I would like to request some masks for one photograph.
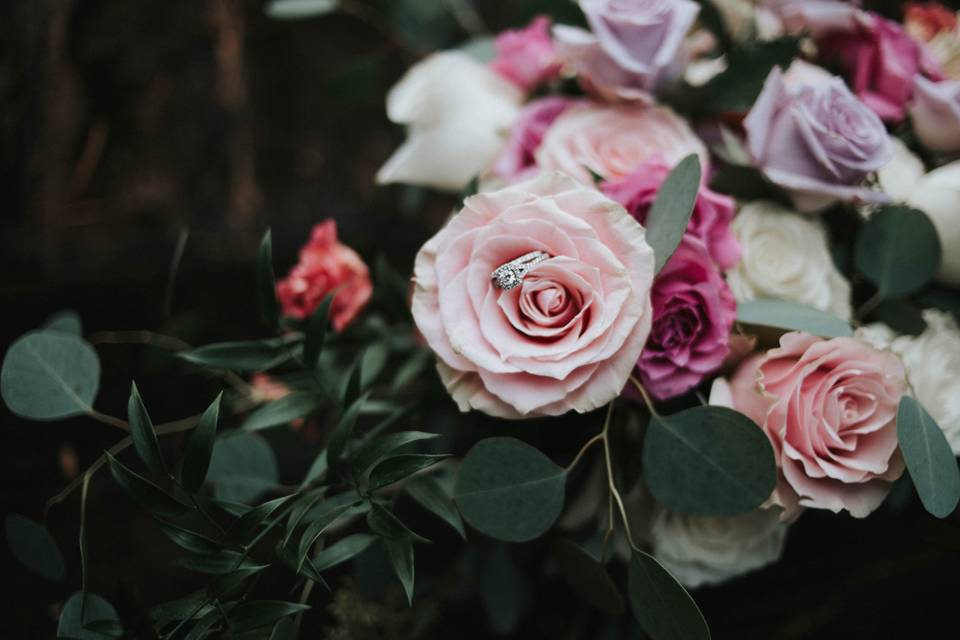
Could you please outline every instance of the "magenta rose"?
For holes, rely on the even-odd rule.
[[[713,191],[707,187],[706,182],[702,180],[687,229],[686,234],[698,239],[706,246],[713,261],[724,271],[731,269],[740,260],[740,244],[729,228],[735,212],[735,202],[733,198]],[[646,224],[646,218],[660,188],[670,171],[670,166],[658,158],[653,158],[640,166],[631,174],[621,179],[602,183],[600,187],[603,192],[620,203],[642,224]]]
[[[497,57],[489,64],[493,70],[527,92],[556,77],[560,72],[562,65],[557,55],[549,33],[550,19],[544,16],[537,16],[525,29],[504,31],[497,36],[494,43]]]
[[[896,413],[899,401],[907,389],[903,365],[892,352],[878,350],[855,338],[824,339],[793,331],[781,337],[780,347],[744,362],[731,383],[734,406],[761,424],[773,445],[782,478],[773,499],[790,513],[802,507],[849,511],[854,517],[864,517],[878,507],[905,467],[897,444]]]
[[[719,369],[729,352],[729,338],[736,315],[736,304],[733,295],[703,244],[687,234],[662,271],[656,276],[651,294],[654,313],[651,334],[637,364],[642,385],[657,399],[667,399],[681,395],[697,386],[705,377]]]
[[[869,174],[885,165],[893,156],[888,134],[879,117],[851,93],[842,80],[836,77],[817,82],[786,82],[782,70],[773,68],[757,100],[744,121],[747,145],[755,165],[773,182],[791,193],[796,208],[802,211],[817,211],[838,200],[857,202],[883,202],[883,194],[865,187],[863,183]]]
[[[592,32],[570,27],[557,27],[554,33],[561,58],[575,71],[586,88],[606,98],[647,99],[667,77],[682,66],[681,48],[685,36],[692,26],[699,12],[699,5],[691,0],[580,0],[580,4]]]
[[[914,130],[921,142],[928,148],[935,151],[948,152],[960,151],[960,80],[946,80],[936,83],[918,76],[915,82],[915,92],[910,112]]]
[[[559,116],[571,105],[576,104],[575,100],[559,96],[550,96],[529,102],[521,112],[518,122],[513,128],[506,146],[491,168],[491,173],[509,183],[532,177],[537,171],[535,155],[548,129]]]
[[[462,210],[418,252],[415,264],[412,310],[417,327],[438,357],[438,369],[443,382],[462,411],[476,409],[492,415],[513,418],[589,411],[604,405],[619,395],[640,355],[650,329],[652,314],[649,292],[653,277],[654,258],[643,229],[620,205],[598,192],[558,173],[545,173],[530,181],[468,198]],[[501,289],[490,278],[496,267],[534,251],[545,252],[550,257],[538,264],[514,288]]]

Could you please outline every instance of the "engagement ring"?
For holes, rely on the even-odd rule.
[[[491,278],[496,286],[505,290],[509,290],[519,285],[522,281],[524,276],[536,265],[550,258],[550,255],[542,251],[532,251],[508,262],[500,266],[492,272]]]

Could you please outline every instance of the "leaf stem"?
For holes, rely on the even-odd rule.
[[[130,428],[127,422],[121,419],[98,411],[91,407],[87,413],[92,418],[102,423],[117,427],[124,431],[129,432]]]
[[[882,292],[878,290],[857,309],[854,315],[855,318],[858,323],[862,321],[868,314],[875,310],[884,299],[884,296]]]
[[[660,414],[656,410],[654,404],[648,392],[637,378],[632,375],[629,380],[635,387],[641,395],[648,409],[654,417],[661,418]]]
[[[595,444],[605,439],[604,433],[601,433],[594,436],[585,443],[576,455],[572,462],[564,469],[567,472],[571,471],[577,464],[588,450]]]
[[[612,420],[613,408],[614,403],[612,402],[608,405],[608,409],[603,428],[602,435],[604,446],[604,454],[606,466],[609,492],[612,498],[617,504],[622,520],[626,537],[628,542],[633,549],[638,549],[633,539],[628,520],[624,504],[620,494],[616,487],[613,475],[612,466],[612,462],[609,443],[609,428]],[[612,512],[611,515],[607,535],[612,531],[613,523]],[[610,510],[612,511],[612,501]]]

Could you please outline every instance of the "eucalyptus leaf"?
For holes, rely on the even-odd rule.
[[[412,605],[415,575],[413,542],[408,538],[381,538],[382,543],[395,574],[401,583],[409,605]]]
[[[257,295],[261,319],[265,326],[272,330],[276,329],[279,319],[279,306],[276,293],[276,286],[273,266],[272,251],[272,237],[271,230],[267,229],[263,236],[259,247],[257,259]]]
[[[658,500],[672,510],[698,516],[731,516],[752,510],[768,499],[775,487],[777,475],[772,447],[762,429],[746,416],[728,408],[716,406],[699,406],[668,416],[653,416],[650,421],[643,446],[642,462],[645,479],[650,490]]]
[[[198,491],[205,481],[211,460],[219,417],[219,412],[222,395],[222,391],[203,413],[197,425],[191,433],[186,448],[181,468],[181,482],[185,490],[192,493]]]
[[[278,20],[296,20],[312,18],[328,14],[337,10],[339,6],[339,0],[272,0],[266,5],[265,12],[268,17]]]
[[[456,530],[462,539],[466,539],[466,535],[460,514],[451,498],[437,479],[429,475],[418,475],[404,484],[404,489],[417,503],[443,520]]]
[[[71,309],[65,309],[55,313],[44,322],[42,326],[43,330],[58,331],[79,337],[82,337],[82,322],[78,313]]]
[[[785,37],[773,40],[746,43],[732,48],[728,53],[727,68],[695,92],[697,99],[695,107],[712,112],[745,112],[753,106],[770,72],[777,66],[787,68],[798,52],[799,39],[792,37]]]
[[[312,371],[316,366],[320,355],[323,349],[324,342],[330,323],[330,310],[335,294],[328,294],[315,309],[307,322],[304,333],[305,337],[303,355],[305,368]]]
[[[13,343],[6,353],[0,373],[0,392],[9,409],[16,415],[26,418],[45,421],[65,418],[90,412],[99,387],[100,365],[97,355],[93,348],[79,337],[56,330],[30,332]]]
[[[628,573],[628,589],[630,605],[634,615],[645,632],[654,640],[709,640],[711,636],[707,624],[695,602],[674,577],[652,556],[635,550],[631,555]]]
[[[677,164],[660,187],[646,220],[646,240],[653,249],[655,256],[655,272],[659,272],[665,265],[679,244],[688,225],[697,197],[701,176],[700,162],[696,154],[690,154]]]
[[[511,556],[509,544],[495,544],[489,554],[479,558],[480,564],[478,568],[481,601],[486,611],[489,624],[497,635],[504,636],[512,633],[516,630],[525,611],[531,603],[533,590],[526,575],[517,568]]]
[[[370,438],[354,453],[352,465],[355,477],[362,477],[374,465],[398,449],[415,442],[436,438],[438,434],[429,433],[418,431],[405,431],[388,434],[383,436]]]
[[[239,604],[230,611],[230,632],[236,634],[270,625],[285,617],[297,614],[310,609],[310,606],[296,603],[277,601],[246,601]]]
[[[403,454],[390,457],[378,463],[371,471],[369,481],[369,490],[374,491],[410,476],[420,471],[428,468],[449,457],[444,454]]]
[[[113,479],[138,503],[153,514],[165,517],[174,517],[184,512],[190,507],[184,503],[170,493],[126,467],[108,452],[105,452]]]
[[[244,422],[241,429],[245,431],[254,431],[287,424],[314,412],[323,404],[322,399],[317,393],[306,391],[295,391],[281,398],[266,403],[251,414]]]
[[[215,442],[209,467],[207,478],[214,486],[214,496],[219,499],[248,503],[255,501],[265,492],[275,487],[279,481],[279,471],[273,451],[267,441],[256,433],[241,432],[219,439]]]
[[[62,582],[65,576],[65,567],[63,557],[53,537],[44,526],[20,514],[11,513],[6,516],[5,526],[7,543],[14,557],[28,570],[48,580],[55,582]]]
[[[932,279],[939,269],[942,251],[937,231],[930,220],[923,212],[903,206],[894,205],[882,207],[873,213],[856,238],[854,258],[857,269],[878,288],[879,294],[885,297],[903,297],[919,290]]]
[[[960,499],[960,471],[950,446],[942,430],[931,416],[914,398],[904,395],[900,401],[897,413],[897,430],[899,443],[909,472],[921,501],[928,512],[939,518],[945,518],[954,511]]]
[[[128,401],[128,421],[134,447],[140,458],[151,471],[159,475],[166,475],[166,468],[155,430],[135,382],[132,382],[130,395]]]
[[[553,546],[553,555],[557,560],[562,576],[567,583],[585,602],[610,615],[621,615],[624,610],[624,600],[605,568],[584,549],[572,541],[565,539],[558,539]]]
[[[522,542],[532,540],[547,531],[557,519],[564,505],[566,472],[536,449],[514,438],[497,437],[481,440],[466,455],[459,470],[454,491],[454,496],[461,513],[468,523],[479,531],[496,539],[512,542]]]
[[[803,331],[810,334],[829,338],[853,335],[853,331],[847,322],[826,312],[793,302],[773,299],[762,299],[737,303],[737,320],[746,324],[771,327],[796,331]]]
[[[114,607],[107,601],[98,595],[91,593],[82,594],[78,592],[72,595],[66,602],[61,612],[57,630],[57,638],[76,640],[105,640],[113,636],[90,630],[86,628],[90,623],[98,621],[118,621],[119,617]]]

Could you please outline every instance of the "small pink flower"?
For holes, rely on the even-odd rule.
[[[925,42],[929,41],[938,35],[945,32],[950,33],[957,29],[958,21],[956,13],[944,6],[935,2],[915,3],[911,2],[906,5],[904,13],[904,28],[915,39]]]
[[[679,396],[697,386],[705,377],[719,369],[729,352],[729,340],[736,314],[736,305],[733,295],[703,244],[687,234],[655,281],[651,293],[654,315],[650,336],[638,362],[639,377],[645,388],[659,400]]]
[[[890,352],[877,350],[856,338],[824,339],[793,331],[781,337],[780,347],[742,363],[730,384],[734,407],[759,423],[772,441],[781,477],[773,499],[790,513],[802,507],[849,511],[854,517],[864,517],[879,506],[904,467],[897,440],[896,413],[899,401],[906,391],[905,371],[900,360]]]
[[[512,130],[507,145],[492,167],[492,173],[509,183],[515,182],[532,177],[537,171],[535,155],[548,129],[553,123],[567,108],[576,103],[575,100],[559,96],[551,96],[532,101],[522,110],[519,120]]]
[[[722,270],[726,271],[736,265],[740,257],[740,245],[729,228],[735,212],[735,202],[732,198],[710,190],[702,180],[686,233],[702,242],[707,248],[712,258]],[[661,186],[670,172],[670,166],[658,158],[653,158],[639,167],[631,174],[621,179],[602,183],[600,187],[603,192],[623,205],[641,224],[645,225],[647,216]]]
[[[284,315],[298,319],[309,317],[328,294],[336,292],[330,311],[330,317],[335,330],[340,331],[350,323],[367,303],[372,294],[372,286],[367,266],[353,250],[338,241],[335,220],[327,220],[314,226],[309,242],[301,249],[299,263],[292,268],[287,276],[277,282],[277,294]]]
[[[284,384],[278,381],[267,373],[257,372],[251,378],[250,383],[256,398],[259,401],[272,401],[280,399],[290,394],[291,390]]]
[[[494,44],[497,56],[489,65],[493,70],[516,85],[523,90],[528,92],[557,76],[562,68],[550,37],[550,20],[545,16],[537,16],[525,29],[504,31],[497,36]]]

